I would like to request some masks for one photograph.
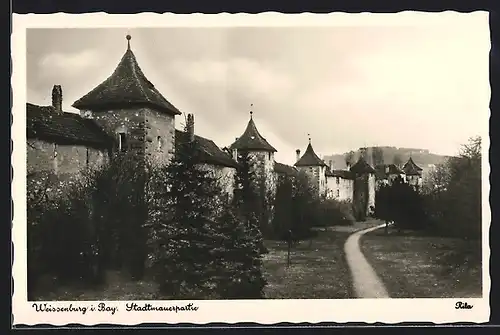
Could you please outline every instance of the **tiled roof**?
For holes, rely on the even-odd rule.
[[[275,172],[279,174],[290,175],[288,176],[293,176],[298,174],[298,172],[294,167],[284,164],[277,162],[275,162],[274,169]]]
[[[354,179],[354,175],[351,171],[347,170],[333,170],[327,169],[326,174],[327,177],[339,177],[345,179]]]
[[[195,140],[200,153],[202,162],[206,163],[220,166],[237,168],[238,164],[229,154],[225,152],[221,149],[211,140],[195,135]],[[175,140],[176,146],[180,145],[181,143],[185,143],[188,139],[188,135],[185,131],[175,130]]]
[[[303,155],[295,164],[295,166],[327,166],[327,164],[317,156],[312,147],[311,143],[309,143],[304,154]]]
[[[394,164],[380,164],[382,165],[377,165],[375,168],[375,174],[377,179],[385,179],[390,175],[398,175],[405,174],[405,172],[396,165]]]
[[[140,68],[132,51],[128,48],[112,75],[88,93],[73,104],[73,107],[82,110],[100,110],[106,108],[110,108],[133,104],[138,105],[146,105],[154,107],[163,112],[173,115],[179,115],[182,113],[161,95],[161,94],[145,76]]]
[[[254,122],[251,117],[244,132],[230,147],[231,149],[244,150],[260,150],[265,151],[276,152],[277,150],[267,142],[267,141],[258,131]]]
[[[423,169],[418,166],[414,162],[411,157],[410,157],[403,167],[403,171],[408,175],[420,175]]]
[[[56,143],[75,144],[87,145],[100,148],[110,148],[114,140],[103,131],[93,120],[81,118],[80,114],[63,112],[58,114],[52,106],[38,106],[27,102],[26,107],[27,119],[26,118],[27,138],[37,138],[43,140],[52,141]]]
[[[350,171],[356,174],[372,173],[376,172],[375,171],[366,161],[363,157],[360,157],[358,161],[351,167]]]

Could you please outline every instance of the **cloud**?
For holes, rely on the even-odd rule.
[[[74,77],[93,69],[97,68],[100,64],[100,60],[101,54],[95,50],[86,50],[81,52],[71,53],[50,53],[40,58],[38,66],[42,76],[50,77],[59,75],[64,76]]]
[[[455,21],[440,25],[385,26],[305,27],[279,28],[253,27],[204,29],[197,28],[132,29],[132,48],[145,75],[166,98],[183,112],[196,114],[196,133],[212,139],[221,146],[228,145],[243,132],[249,117],[250,104],[254,104],[254,119],[260,132],[278,149],[278,159],[293,162],[295,148],[305,149],[308,132],[319,155],[358,148],[364,145],[386,145],[420,147],[443,153],[456,151],[457,143],[465,142],[470,134],[481,132],[489,104],[488,62],[489,42],[487,14],[458,16]],[[85,94],[112,73],[126,48],[125,30],[114,29],[53,29],[32,32],[28,44],[28,99],[49,101],[52,84],[62,84],[67,106]],[[182,120],[180,116],[176,121],[179,128]]]

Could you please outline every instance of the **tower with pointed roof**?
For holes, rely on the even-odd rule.
[[[327,186],[326,175],[327,165],[315,152],[312,146],[311,142],[311,138],[309,136],[309,142],[307,147],[303,155],[297,161],[294,165],[298,170],[306,173],[309,177],[312,183],[314,188],[318,189],[318,196],[326,196],[327,190]]]
[[[278,151],[261,135],[257,128],[253,118],[253,112],[251,109],[250,114],[250,118],[246,128],[242,135],[236,139],[234,143],[230,145],[229,149],[232,153],[234,159],[237,160],[240,153],[244,152],[248,153],[253,168],[258,182],[262,182],[265,187],[266,196],[273,199],[276,192],[276,179],[274,170],[275,168],[274,153]]]
[[[416,164],[413,160],[411,156],[410,156],[408,160],[404,165],[402,170],[403,170],[406,176],[406,181],[411,185],[415,187],[420,187],[422,183],[422,171],[423,169]]]
[[[375,181],[375,169],[367,162],[362,155],[358,160],[350,169],[350,170],[354,177],[353,202],[357,218],[363,218],[371,214],[372,210],[375,206],[375,192],[376,188]]]
[[[122,151],[133,151],[139,155],[159,161],[170,161],[174,153],[175,129],[175,116],[182,113],[166,99],[162,95],[146,77],[140,67],[130,45],[131,35],[126,35],[127,47],[114,72],[105,80],[81,98],[74,102],[73,107],[78,109],[83,117],[94,119],[108,134],[115,138],[117,144],[115,150]]]

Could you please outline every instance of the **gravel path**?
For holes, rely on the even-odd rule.
[[[358,231],[349,236],[344,247],[346,258],[350,269],[353,285],[354,292],[357,298],[390,298],[384,285],[364,256],[360,249],[359,240],[362,235],[385,226],[385,224]]]

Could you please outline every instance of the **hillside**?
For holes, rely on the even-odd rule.
[[[372,152],[373,148],[378,148],[382,150],[383,156],[383,163],[388,164],[393,163],[396,156],[399,156],[402,162],[406,162],[409,158],[411,156],[414,162],[424,170],[424,175],[434,165],[442,163],[447,159],[447,156],[438,155],[430,152],[426,149],[412,148],[401,148],[385,146],[386,147],[367,147],[368,157],[370,152]],[[325,155],[323,158],[328,165],[331,159],[334,169],[346,169],[345,157],[347,153],[339,154]],[[354,160],[358,159],[360,155],[360,150],[356,150],[354,153]],[[373,162],[369,160],[369,163],[373,164]]]

